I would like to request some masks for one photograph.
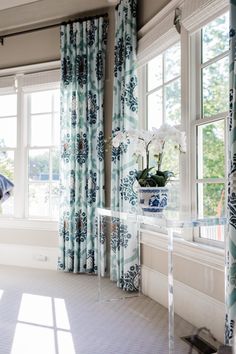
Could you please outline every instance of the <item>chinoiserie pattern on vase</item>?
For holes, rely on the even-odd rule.
[[[113,137],[120,131],[137,128],[138,122],[137,115],[138,109],[137,86],[136,59],[136,46],[137,42],[136,21],[136,0],[121,0],[116,10],[115,58],[114,73],[113,106],[112,131]],[[111,238],[112,242],[111,255],[111,279],[117,282],[117,286],[127,291],[138,291],[139,263],[136,225],[112,218],[112,231]],[[124,143],[118,147],[112,147],[112,164],[111,171],[112,175],[111,188],[111,208],[116,211],[123,210],[132,212],[136,208],[137,200],[137,196],[133,188],[136,177],[135,172],[137,167],[132,158],[132,153]]]
[[[228,168],[228,218],[229,220],[226,241],[226,267],[227,271],[226,278],[226,313],[225,338],[226,344],[233,344],[233,336],[235,336],[236,310],[236,138],[235,134],[236,128],[236,100],[235,91],[236,79],[235,70],[236,60],[235,56],[236,44],[236,0],[230,0],[230,54],[229,58],[230,72],[230,93],[229,91],[230,99],[228,125],[228,139],[229,143]]]
[[[104,148],[103,115],[105,54],[107,38],[108,19],[102,16],[97,18],[65,24],[61,26],[61,136],[61,181],[59,240],[59,253],[58,268],[70,272],[97,272],[96,252],[97,246],[97,230],[96,207],[104,207]]]

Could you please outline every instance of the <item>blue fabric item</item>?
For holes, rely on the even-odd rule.
[[[136,49],[137,39],[136,20],[137,10],[136,12],[137,0],[121,0],[116,11],[115,57],[114,74],[113,105],[112,132],[113,138],[118,131],[124,132],[125,131],[138,128],[137,68]],[[130,292],[137,291],[139,288],[140,268],[139,263],[139,252],[137,234],[137,226],[134,222],[123,221],[118,218],[112,218],[111,249],[111,261],[110,268],[111,280],[116,282],[118,287]],[[133,158],[133,152],[131,148],[127,149],[127,144],[117,148],[113,146],[112,151],[111,176],[111,209],[117,211],[127,211],[131,212],[136,211],[137,195],[134,189],[134,184],[136,180],[136,171],[138,167]]]
[[[9,179],[4,176],[0,174],[0,201],[2,202],[8,199],[10,196],[13,189],[14,185]]]

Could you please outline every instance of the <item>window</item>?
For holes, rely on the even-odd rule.
[[[2,174],[11,180],[14,180],[14,176],[15,156],[17,144],[17,95],[6,91],[5,94],[0,93],[0,173]],[[7,214],[12,215],[14,210],[14,196],[5,201],[6,202],[1,205],[0,209],[3,214]]]
[[[180,66],[180,43],[178,42],[148,62],[146,66],[146,76],[147,86],[146,95],[147,117],[147,127],[150,131],[153,127],[158,128],[164,123],[173,125],[181,125],[181,89]],[[177,179],[179,175],[179,153],[174,148],[172,143],[170,146],[166,146],[162,166],[164,170],[169,170],[174,172]]]
[[[8,79],[8,86],[10,82],[15,87],[4,87],[4,81],[7,78],[0,78],[0,173],[13,180],[15,186],[13,196],[1,205],[0,214],[5,217],[14,216],[20,218],[49,219],[58,219],[59,191],[59,74],[58,70],[50,72],[45,72],[34,74],[17,75]]]
[[[146,63],[144,71],[144,80],[146,83],[145,103],[146,109],[146,126],[150,131],[153,127],[158,128],[164,123],[176,126],[181,126],[181,53],[180,42],[178,41],[161,53]],[[179,152],[174,148],[173,144],[166,142],[165,148],[165,152],[163,156],[162,166],[162,170],[174,171],[174,176],[172,179],[172,189],[169,198],[169,206],[170,204],[170,200],[173,208],[179,201],[178,183],[179,181]],[[155,165],[154,157],[150,155],[150,167]]]
[[[176,126],[187,133],[187,153],[179,157],[178,152],[169,150],[165,157],[163,169],[174,171],[175,175],[174,194],[173,198],[175,205],[181,206],[194,217],[225,216],[226,191],[225,187],[226,179],[226,148],[225,129],[228,106],[228,42],[228,31],[229,23],[227,7],[222,5],[222,12],[215,8],[214,3],[210,4],[204,3],[203,8],[196,8],[194,14],[184,1],[182,8],[182,28],[179,35],[173,26],[167,24],[167,17],[170,21],[174,16],[175,9],[163,18],[158,14],[156,20],[149,29],[144,28],[140,30],[139,50],[139,71],[140,125],[146,129],[157,128],[164,122]],[[183,235],[186,239],[218,246],[222,246],[224,239],[224,227],[203,228],[193,235],[189,232]],[[191,0],[192,5],[196,3]]]
[[[59,192],[59,153],[58,149],[59,145],[59,94],[58,90],[46,90],[48,91],[31,92],[26,95],[27,101],[28,112],[27,116],[28,120],[28,142],[27,146],[28,156],[28,213],[29,217],[36,217],[41,216],[51,218],[56,218],[58,214]]]
[[[197,213],[199,217],[218,216],[225,216],[225,177],[226,173],[225,164],[225,127],[228,108],[228,85],[229,81],[228,66],[228,30],[229,26],[228,13],[218,17],[206,25],[192,37],[195,48],[195,77],[192,81],[196,83],[196,97],[194,131],[196,146],[195,155],[196,153],[195,193],[193,193],[193,204],[197,205]],[[211,239],[217,241],[224,241],[223,226],[217,228],[202,228],[199,234],[200,240],[204,240]]]

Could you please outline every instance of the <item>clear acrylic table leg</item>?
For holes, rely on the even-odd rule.
[[[173,230],[172,228],[168,228],[168,315],[169,319],[168,323],[169,327],[168,330],[169,354],[174,354],[174,308],[173,287]]]

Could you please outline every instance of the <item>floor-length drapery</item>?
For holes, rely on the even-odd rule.
[[[69,272],[96,272],[97,268],[96,253],[96,207],[104,207],[104,148],[103,115],[105,52],[107,39],[107,27],[108,23],[106,16],[93,18],[61,25],[61,112],[61,157],[60,161],[61,175],[60,219],[59,232],[59,257],[58,268]]]
[[[236,86],[236,59],[235,55],[236,47],[236,0],[230,0],[230,54],[229,59],[230,91],[230,100],[228,124],[227,126],[228,130],[228,206],[228,215],[229,221],[226,239],[226,325],[225,340],[227,344],[232,344],[232,340],[235,335],[236,309],[236,98],[235,94]]]
[[[137,128],[137,112],[138,108],[137,95],[136,50],[136,0],[121,0],[116,10],[115,56],[114,75],[113,106],[112,131],[113,137],[118,131],[122,131]],[[136,291],[138,287],[139,268],[138,255],[137,232],[135,225],[113,218],[112,221],[111,244],[111,279],[117,282],[117,286],[129,291]],[[130,211],[135,207],[136,201],[136,195],[133,189],[133,185],[135,180],[135,164],[132,158],[132,150],[122,145],[118,148],[113,147],[112,154],[111,206],[112,210],[120,211],[121,210]]]

